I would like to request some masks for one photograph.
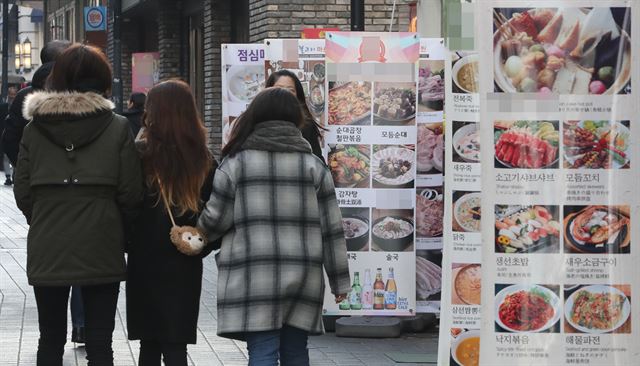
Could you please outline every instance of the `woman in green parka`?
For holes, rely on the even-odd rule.
[[[110,92],[112,75],[108,61],[101,51],[91,46],[77,44],[70,47],[57,58],[45,91],[32,93],[26,99],[23,114],[30,123],[25,127],[19,155],[14,191],[17,203],[30,225],[27,242],[27,272],[29,283],[33,286],[37,303],[40,335],[37,358],[37,365],[62,365],[67,326],[67,306],[70,286],[81,286],[86,319],[85,330],[88,365],[113,365],[112,336],[120,281],[125,280],[125,228],[135,217],[143,196],[141,166],[127,120],[113,113],[114,104],[104,97]]]

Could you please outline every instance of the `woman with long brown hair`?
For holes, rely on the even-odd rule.
[[[188,256],[178,251],[169,238],[172,225],[169,209],[178,226],[195,226],[198,215],[211,193],[215,161],[207,148],[207,132],[198,114],[194,98],[188,85],[181,81],[171,80],[159,84],[150,90],[147,97],[139,146],[147,190],[141,215],[136,223],[128,258],[127,301],[128,337],[132,340],[141,340],[139,366],[149,365],[160,366],[162,355],[166,366],[187,365],[187,344],[195,344],[203,266],[202,258],[212,250],[210,245],[198,256]]]

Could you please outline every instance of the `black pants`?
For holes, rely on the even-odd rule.
[[[113,366],[112,336],[115,325],[115,317],[119,288],[119,283],[110,283],[110,284],[82,287],[82,296],[85,313],[85,336],[88,366]],[[70,286],[53,287],[35,286],[34,289],[38,312],[40,336],[37,355],[37,366],[62,366],[64,348],[67,338],[67,310]]]
[[[164,343],[148,340],[141,340],[140,345],[139,366],[161,366],[161,356],[163,356],[165,366],[187,366],[187,345],[184,343]]]

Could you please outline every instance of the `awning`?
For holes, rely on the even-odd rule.
[[[42,23],[44,20],[44,14],[43,10],[39,9],[33,8],[30,15],[32,24],[33,23]]]

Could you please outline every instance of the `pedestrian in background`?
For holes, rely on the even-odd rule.
[[[6,124],[6,119],[8,115],[9,109],[16,97],[18,90],[15,86],[10,86],[8,89],[8,94],[6,102],[0,103],[0,139],[4,136]],[[5,175],[5,179],[4,186],[10,186],[13,184],[12,177],[13,173],[12,164],[10,160],[6,154],[4,144],[0,141],[0,159],[2,162],[2,169]]]
[[[187,366],[187,344],[196,344],[203,267],[202,258],[211,251],[212,246],[207,247],[199,256],[188,256],[178,251],[169,238],[172,225],[166,209],[171,210],[178,226],[195,226],[199,213],[210,196],[216,163],[207,147],[207,131],[198,115],[198,110],[189,85],[180,81],[166,81],[155,86],[149,92],[146,104],[140,146],[146,185],[146,194],[141,215],[135,225],[134,234],[128,252],[127,303],[127,323],[129,340],[140,340],[139,366],[160,366],[162,355],[166,366]],[[162,198],[162,192],[169,204],[169,209]]]
[[[214,190],[198,222],[198,227],[207,233],[209,240],[223,237],[218,262],[218,335],[225,337],[246,340],[249,353],[249,366],[277,365],[279,358],[283,366],[303,366],[308,364],[307,335],[323,333],[322,312],[324,292],[323,267],[326,271],[336,302],[341,302],[350,290],[350,281],[341,213],[337,204],[332,177],[327,167],[312,154],[311,148],[300,132],[305,120],[298,101],[292,93],[279,88],[270,88],[260,92],[235,123],[229,142],[222,151],[223,160],[214,178]]]
[[[67,310],[70,286],[82,286],[82,298],[85,311],[86,348],[88,365],[113,365],[112,338],[120,282],[126,277],[124,252],[125,224],[133,222],[143,195],[141,167],[127,120],[113,113],[114,104],[106,98],[111,88],[112,73],[106,56],[98,49],[90,46],[75,44],[64,51],[57,59],[47,83],[47,90],[30,93],[25,100],[24,117],[31,122],[25,127],[19,153],[14,192],[18,206],[30,224],[27,241],[27,273],[29,284],[34,287],[40,334],[37,357],[37,365],[61,365],[67,333]]]
[[[32,79],[31,86],[20,90],[16,95],[14,102],[10,105],[9,114],[5,126],[6,130],[3,139],[3,143],[6,153],[14,167],[16,167],[20,144],[23,134],[23,130],[29,121],[23,117],[23,107],[26,96],[36,91],[43,90],[47,79],[53,68],[56,57],[72,44],[68,41],[55,40],[46,44],[40,52],[40,57],[42,65],[34,73]]]
[[[132,93],[129,99],[127,109],[123,114],[129,121],[130,127],[133,133],[133,137],[137,136],[141,128],[141,121],[144,111],[146,95],[143,93]]]
[[[296,75],[290,71],[284,69],[272,73],[267,80],[265,87],[273,87],[282,88],[292,93],[297,99],[303,112],[305,122],[302,127],[302,135],[309,143],[312,149],[313,154],[317,156],[324,162],[320,143],[322,139],[322,135],[324,128],[315,121],[307,105],[304,90],[300,81]]]

